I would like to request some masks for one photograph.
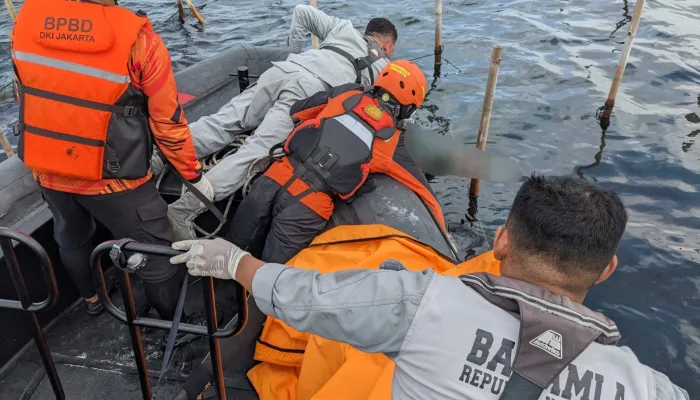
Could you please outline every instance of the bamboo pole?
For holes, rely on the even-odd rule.
[[[435,0],[435,29],[434,68],[434,77],[439,77],[441,72],[442,48],[442,15],[443,13],[442,0]]]
[[[198,11],[194,4],[193,4],[191,0],[184,0],[192,11],[194,15],[198,20],[200,23],[204,24],[205,21],[204,20],[200,13]]]
[[[13,20],[11,21],[15,21],[17,17],[17,13],[15,8],[12,2],[12,0],[5,0],[5,4],[8,10],[10,17]]]
[[[600,124],[603,129],[608,129],[610,122],[610,118],[615,102],[616,97],[621,84],[621,81],[624,74],[628,58],[631,51],[633,41],[636,35],[638,27],[640,22],[645,0],[637,0],[634,12],[628,32],[627,32],[622,52],[612,83],[607,99],[603,107],[603,112],[601,117]]]
[[[8,158],[14,155],[16,155],[15,154],[14,150],[9,142],[9,141],[4,133],[0,133],[0,144]]]
[[[318,49],[319,47],[319,38],[316,36],[312,34],[312,48],[314,49]],[[316,8],[316,0],[309,0],[309,5],[315,8]]]
[[[478,133],[476,148],[484,150],[486,146],[493,104],[499,69],[502,57],[503,49],[501,46],[494,46],[491,59],[489,73],[485,93],[479,130]],[[472,179],[470,185],[470,196],[478,196],[480,187],[480,183],[478,179]]]
[[[182,0],[177,0],[178,14],[179,21],[180,23],[184,23],[185,19],[185,13],[184,8],[182,2]]]

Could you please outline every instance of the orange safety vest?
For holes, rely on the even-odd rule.
[[[408,187],[423,199],[440,226],[445,230],[444,219],[440,205],[427,188],[393,159],[394,152],[399,141],[400,133],[396,126],[396,122],[392,114],[384,109],[378,98],[358,90],[351,90],[330,99],[321,112],[314,118],[304,121],[296,127],[284,143],[283,147],[294,170],[294,177],[299,178],[313,190],[320,191],[329,191],[345,200],[350,199],[365,182],[370,173],[384,173]],[[280,175],[285,171],[273,165],[266,175]],[[300,112],[297,118],[304,118]]]
[[[27,0],[17,18],[12,58],[20,89],[19,144],[19,156],[31,170],[87,180],[112,179],[137,179],[147,176],[152,148],[152,140],[148,121],[145,95],[131,85],[127,66],[132,48],[140,31],[145,27],[150,28],[150,22],[143,12],[134,13],[119,7],[72,1],[44,0]]]
[[[370,164],[376,156],[374,150],[376,142],[386,140],[399,133],[396,127],[396,123],[391,113],[382,109],[377,98],[357,90],[353,90],[331,99],[317,118],[305,121],[295,128],[285,142],[283,148],[290,157],[295,168],[295,175],[308,183],[316,176],[333,193],[343,199],[349,199],[364,184],[370,171]],[[389,156],[393,154],[379,153],[383,156]]]

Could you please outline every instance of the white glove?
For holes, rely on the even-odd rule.
[[[213,187],[210,181],[205,177],[207,176],[202,176],[197,183],[192,183],[193,186],[203,194],[208,200],[213,201],[215,196]]]
[[[182,250],[188,252],[171,258],[170,263],[175,264],[186,263],[190,275],[197,276],[209,276],[221,279],[234,279],[240,262],[243,257],[249,253],[241,249],[237,246],[223,239],[218,238],[211,240],[187,240],[173,243],[172,248],[176,250]]]
[[[174,236],[177,241],[196,238],[196,233],[194,227],[194,220],[208,209],[193,193],[189,192],[168,206],[168,217],[174,232]],[[197,182],[192,185],[199,190],[210,201],[214,199],[214,190],[209,180],[204,176]]]

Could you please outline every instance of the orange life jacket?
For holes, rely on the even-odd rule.
[[[388,140],[399,133],[396,127],[396,122],[391,113],[383,109],[377,98],[357,90],[353,90],[331,99],[317,118],[306,121],[297,126],[284,143],[284,150],[289,155],[295,170],[295,175],[310,184],[317,178],[334,194],[343,199],[349,199],[364,184],[370,171],[370,164],[377,155],[373,151],[377,141]]]
[[[131,85],[127,66],[133,44],[142,28],[151,26],[144,12],[134,13],[116,6],[106,6],[84,2],[49,0],[27,0],[17,18],[12,58],[16,74],[20,85],[19,156],[31,170],[87,180],[110,179],[137,179],[147,176],[152,148],[152,143],[147,114],[145,95]]]
[[[268,317],[255,349],[255,360],[262,361],[247,373],[261,400],[278,399],[389,399],[394,364],[384,354],[367,354],[351,349],[349,345],[325,340],[321,343],[308,333],[299,332],[277,319]],[[458,277],[466,273],[485,272],[500,275],[500,262],[494,258],[492,251],[458,264],[445,258],[430,247],[417,241],[409,235],[383,225],[342,225],[320,234],[311,244],[285,264],[304,269],[312,268],[324,273],[360,268],[377,269],[387,259],[399,260],[408,270],[419,271],[430,267],[440,274]]]
[[[392,159],[401,134],[396,126],[396,122],[390,112],[383,109],[377,98],[358,90],[351,90],[328,100],[321,111],[317,112],[318,107],[302,111],[292,117],[304,121],[296,127],[284,144],[284,149],[290,156],[290,161],[294,168],[294,176],[300,178],[313,189],[322,191],[326,188],[343,199],[351,198],[365,181],[369,173],[382,173],[391,177],[409,188],[422,199],[441,228],[446,232],[446,227],[442,210],[437,200],[429,190],[409,172]],[[319,215],[324,215],[322,210],[318,210]]]

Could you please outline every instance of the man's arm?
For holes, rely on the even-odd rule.
[[[328,339],[347,343],[365,352],[384,353],[392,357],[397,355],[435,273],[429,269],[422,272],[378,270],[351,270],[321,275],[318,271],[292,268],[277,264],[265,264],[256,271],[252,280],[252,292],[260,309],[266,314],[279,319],[298,330],[318,335]],[[250,275],[242,262],[235,279],[248,282]]]
[[[157,146],[172,165],[186,180],[195,181],[201,177],[201,166],[197,158],[188,125],[182,108],[177,99],[177,89],[171,65],[170,57],[166,47],[159,36],[149,29],[145,27],[140,33],[133,49],[130,70],[132,83],[148,97],[149,122]]]
[[[660,400],[689,400],[689,395],[685,390],[672,383],[667,376],[659,372],[649,368],[654,382],[655,392],[655,399]]]
[[[299,53],[309,31],[323,41],[339,20],[340,19],[332,17],[315,8],[308,5],[299,4],[294,9],[292,19],[289,39],[290,51],[293,53]]]
[[[322,275],[318,271],[297,269],[278,264],[268,264],[255,258],[235,245],[222,239],[208,240],[189,240],[173,243],[172,248],[186,252],[169,259],[172,264],[185,263],[192,276],[210,276],[222,279],[235,279],[248,291],[252,293],[260,310],[266,314],[279,319],[300,331],[308,332],[333,340],[347,343],[365,352],[382,352],[391,357],[396,357],[417,313],[429,290],[431,284],[437,275],[430,269],[420,272],[390,269],[398,263],[386,261],[387,269],[373,270],[362,269],[341,271]]]

